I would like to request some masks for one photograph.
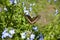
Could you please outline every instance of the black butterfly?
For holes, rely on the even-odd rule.
[[[28,15],[25,15],[26,19],[30,22],[29,23],[33,24],[34,23],[40,18],[40,15],[37,16],[32,18]]]

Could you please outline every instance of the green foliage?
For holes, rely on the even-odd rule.
[[[26,1],[24,2],[29,4],[32,3],[36,3],[36,6],[33,7],[33,11],[38,14],[41,10],[44,10],[45,6],[45,4],[48,5],[50,4],[45,2],[48,0],[44,1],[44,0],[39,1],[41,0],[34,1],[36,0],[21,0],[18,4],[14,5],[11,5],[9,2],[9,0],[0,0],[0,3],[3,9],[5,5],[6,7],[8,10],[9,11],[4,11],[6,10],[2,9],[2,12],[0,12],[0,40],[2,40],[1,35],[2,37],[2,33],[5,27],[6,28],[14,28],[16,33],[14,35],[12,39],[7,39],[10,40],[24,40],[22,39],[21,38],[20,32],[21,33],[25,31],[32,31],[32,26],[35,24],[32,25],[26,20],[24,14],[22,4],[23,1]],[[60,38],[59,34],[60,36],[60,14],[59,14],[53,18],[55,19],[50,23],[44,26],[45,27],[40,26],[38,27],[39,31],[36,33],[34,31],[32,32],[36,34],[36,35],[40,33],[41,32],[42,32],[44,36],[44,40],[58,40],[56,39]],[[56,6],[54,3],[53,5],[55,5],[57,9],[60,11],[59,7],[60,7],[59,1],[60,2],[59,0],[58,1],[56,4]],[[37,40],[36,38],[35,40]],[[39,8],[40,8],[40,9],[39,10]],[[60,12],[59,12],[59,13],[60,13]]]

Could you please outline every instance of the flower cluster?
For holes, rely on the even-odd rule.
[[[26,38],[27,34],[28,33],[24,32],[22,33],[21,34],[21,38],[24,39]],[[36,37],[35,36],[34,34],[31,34],[29,39],[28,37],[27,40],[32,40]]]
[[[24,11],[25,15],[29,15],[29,10],[26,10],[26,7],[24,7]]]
[[[21,33],[21,37],[22,39],[26,39],[26,40],[34,40],[36,37],[38,40],[43,40],[43,36],[41,32],[39,35],[37,35],[37,36],[32,32],[31,31],[26,31]],[[33,26],[32,29],[36,32],[38,31],[38,29],[37,26]],[[28,35],[29,35],[29,36]],[[27,37],[28,36],[28,37]],[[26,38],[27,38],[27,39]]]
[[[36,34],[31,33],[30,37],[29,38],[28,36],[26,40],[34,40],[36,36],[34,35]],[[21,33],[21,38],[24,39],[25,39],[27,35],[27,34],[28,33],[25,32]],[[44,40],[43,36],[44,35],[40,34],[37,36],[37,40]]]
[[[31,15],[29,14],[32,10],[32,6],[36,5],[34,4],[36,3],[30,4],[30,7],[28,11],[26,7],[27,6],[24,6],[25,5],[24,2],[23,3],[22,2],[23,6],[25,15]]]
[[[26,10],[26,6],[24,6],[25,5],[24,2],[22,3],[24,10],[25,15],[30,15],[29,12],[29,10]]]
[[[2,38],[6,38],[7,37],[12,38],[13,36],[14,33],[15,35],[15,30],[13,29],[9,30],[9,33],[7,28],[6,27],[5,29],[2,33]]]

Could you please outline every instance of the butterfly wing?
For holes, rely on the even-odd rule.
[[[39,18],[39,16],[37,16],[33,18],[32,18],[28,15],[26,15],[26,19],[32,24],[36,22]]]

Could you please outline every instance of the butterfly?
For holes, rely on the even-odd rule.
[[[30,22],[28,23],[34,24],[40,17],[40,15],[38,15],[35,17],[31,18],[31,16],[27,15],[25,15],[26,19]]]

